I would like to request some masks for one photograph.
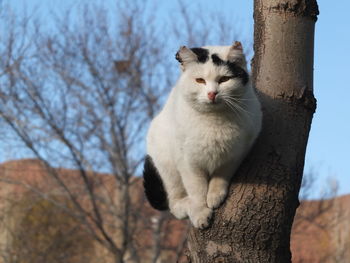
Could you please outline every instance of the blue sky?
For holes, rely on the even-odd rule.
[[[340,193],[350,193],[350,170],[349,166],[350,158],[349,152],[350,146],[350,121],[349,112],[350,85],[347,78],[350,73],[349,59],[350,35],[350,25],[347,11],[350,6],[350,2],[345,0],[335,2],[324,0],[319,0],[320,15],[316,25],[315,48],[314,77],[314,90],[317,101],[317,109],[313,121],[306,157],[306,170],[312,167],[320,176],[324,181],[327,176],[334,176],[339,180]]]
[[[348,78],[350,74],[349,58],[350,36],[350,25],[348,11],[350,7],[350,1],[346,0],[331,1],[327,0],[319,0],[320,15],[316,24],[315,47],[314,80],[314,90],[317,101],[317,109],[314,117],[307,150],[305,168],[306,172],[312,169],[315,173],[319,183],[317,191],[328,185],[328,177],[337,179],[339,183],[339,194],[350,193],[350,169],[348,165],[350,161],[350,116],[350,86]],[[222,0],[218,1],[204,0],[193,0],[191,1],[184,1],[190,10],[196,10],[200,4],[204,13],[207,10],[215,11],[228,17],[234,17],[231,23],[239,23],[245,33],[252,39],[253,31],[253,0]],[[43,14],[49,20],[48,10],[62,10],[77,2],[73,0],[45,0],[13,0],[7,1],[16,9],[20,9],[25,1],[27,9],[38,8],[39,14]],[[149,0],[149,2],[154,3],[158,10],[158,13],[165,17],[174,12],[176,4],[174,0],[169,1]],[[111,0],[101,1],[105,3],[112,2]],[[93,2],[87,0],[83,0],[80,2]],[[217,43],[221,45],[230,43]],[[173,55],[173,50],[170,50],[171,54]]]

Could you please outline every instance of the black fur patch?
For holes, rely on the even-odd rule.
[[[145,194],[148,200],[152,207],[158,210],[168,210],[169,208],[166,190],[165,189],[162,180],[156,167],[155,167],[151,157],[148,154],[145,159],[144,165],[143,176],[143,182]]]
[[[208,61],[209,57],[209,51],[208,49],[200,48],[191,48],[191,51],[195,53],[197,55],[198,61],[198,62],[202,63],[206,63],[204,62]]]
[[[224,61],[216,54],[212,54],[212,55],[211,57],[214,65],[220,66],[224,64]]]
[[[245,85],[246,85],[249,79],[248,73],[242,68],[235,63],[230,62],[226,62],[226,65],[229,69],[233,76],[238,78],[242,79],[242,83]]]
[[[176,60],[180,63],[182,64],[183,61],[182,60],[179,54],[179,53],[178,51],[175,55]]]
[[[213,64],[217,66],[223,66],[223,65],[227,66],[231,73],[233,77],[239,78],[242,79],[243,84],[246,85],[249,77],[247,72],[245,70],[235,63],[234,62],[224,61],[216,54],[212,54],[211,59],[212,57]]]

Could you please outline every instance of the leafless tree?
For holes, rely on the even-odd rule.
[[[142,148],[143,135],[149,120],[154,114],[157,108],[159,99],[167,87],[165,79],[160,77],[164,69],[159,63],[162,59],[161,46],[154,43],[161,43],[155,32],[152,17],[145,15],[141,2],[132,5],[124,0],[116,8],[114,17],[104,7],[93,5],[82,6],[83,12],[77,16],[68,11],[64,17],[56,17],[56,22],[50,30],[43,28],[39,22],[24,17],[22,21],[9,14],[4,19],[6,31],[1,32],[0,95],[0,114],[2,121],[6,123],[9,135],[20,140],[45,166],[49,175],[53,178],[55,183],[72,201],[71,214],[80,219],[86,228],[94,238],[115,256],[114,262],[122,262],[127,256],[138,262],[133,244],[132,217],[130,192],[133,179],[143,159]],[[54,166],[68,167],[78,171],[74,184],[66,180],[62,174],[57,172]],[[106,171],[109,175],[98,176],[92,171]],[[107,183],[116,187],[116,191],[112,191]]]
[[[246,56],[250,59],[252,55],[252,42],[251,38],[247,36],[242,27],[238,26],[231,26],[234,25],[240,25],[240,21],[235,16],[226,17],[223,12],[221,13],[214,13],[208,12],[208,10],[199,5],[193,10],[188,8],[188,3],[182,0],[178,0],[178,5],[179,9],[178,13],[172,15],[172,20],[178,22],[170,27],[177,39],[181,39],[182,42],[190,47],[208,45],[216,45],[220,43],[232,44],[233,40],[238,39],[243,43]]]
[[[118,1],[113,11],[100,5],[80,5],[64,14],[50,14],[55,21],[47,25],[31,16],[19,16],[9,9],[5,12],[0,12],[0,19],[3,29],[0,33],[0,122],[3,135],[1,142],[6,148],[18,153],[15,157],[30,156],[40,160],[44,185],[8,176],[9,168],[1,170],[0,179],[3,184],[18,186],[55,205],[77,221],[93,239],[113,256],[113,262],[142,262],[139,226],[150,231],[154,237],[152,258],[153,263],[159,261],[165,224],[170,217],[158,214],[140,218],[140,212],[144,207],[144,202],[140,198],[139,180],[134,177],[139,171],[144,156],[143,139],[147,125],[156,112],[176,75],[173,67],[169,67],[169,54],[164,54],[164,46],[169,44],[166,34],[155,25],[154,13],[147,11],[148,5],[140,1]],[[213,38],[230,44],[238,33],[226,32],[225,22],[218,18],[209,24],[201,15],[197,27],[191,26],[191,17],[180,3],[180,16],[186,28],[172,27],[172,32],[177,32],[179,38],[184,39],[178,44],[202,45]],[[212,28],[216,27],[221,33],[197,35],[200,27],[205,28],[204,23]],[[70,201],[70,205],[51,197],[53,193],[62,195]],[[181,244],[175,254],[179,256],[186,240],[184,235]]]

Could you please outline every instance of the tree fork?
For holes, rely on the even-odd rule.
[[[205,230],[191,228],[188,239],[188,260],[194,263],[219,263],[249,262],[284,263],[291,262],[290,241],[290,234],[295,212],[299,204],[298,197],[304,165],[305,151],[312,119],[316,106],[316,101],[313,95],[313,62],[314,28],[318,13],[317,0],[254,0],[254,38],[253,81],[260,97],[264,114],[262,131],[254,147],[232,180],[229,195],[223,206],[216,210],[211,227]]]

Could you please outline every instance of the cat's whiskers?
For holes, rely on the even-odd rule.
[[[241,101],[237,99],[231,98],[228,99],[235,104],[236,104],[236,106],[244,112],[249,113],[250,113],[249,111],[244,108],[244,103]]]
[[[234,104],[233,105],[230,101],[226,100],[223,100],[226,105],[235,112],[239,113],[239,111]]]
[[[226,99],[223,99],[224,103],[234,112],[240,121],[242,120],[241,116],[241,112],[242,112],[237,106],[237,104],[230,101]]]
[[[244,108],[244,103],[241,101],[245,99],[242,99],[232,96],[224,94],[223,95],[222,97],[228,106],[230,104],[232,106],[231,108],[230,106],[231,110],[233,106],[239,113],[241,113],[243,112],[248,114],[251,115],[251,112],[250,112]]]

